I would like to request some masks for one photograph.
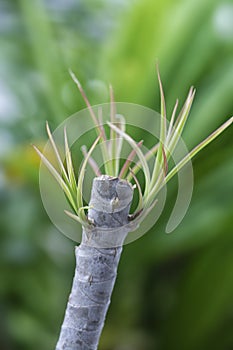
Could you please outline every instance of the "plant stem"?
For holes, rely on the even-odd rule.
[[[96,350],[98,346],[99,340],[104,323],[117,273],[117,269],[122,250],[122,245],[129,230],[128,221],[129,211],[133,195],[133,188],[127,181],[105,175],[95,178],[93,184],[88,218],[94,225],[89,229],[83,229],[83,235],[81,244],[75,249],[76,259],[76,268],[71,293],[69,297],[64,320],[57,345],[55,350]]]

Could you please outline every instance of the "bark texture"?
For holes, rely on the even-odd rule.
[[[89,230],[83,230],[83,235],[81,244],[75,249],[76,259],[76,269],[72,289],[67,306],[64,320],[57,345],[55,350],[96,350],[98,346],[100,335],[103,328],[106,315],[110,302],[112,292],[116,278],[118,265],[122,250],[122,245],[129,230],[128,221],[128,216],[133,194],[132,186],[126,181],[107,176],[102,176],[94,179],[90,204],[91,208],[88,213],[88,218],[93,223],[93,227]]]

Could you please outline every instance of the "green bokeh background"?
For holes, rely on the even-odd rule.
[[[48,350],[54,348],[61,324],[74,270],[74,243],[59,233],[48,219],[41,202],[38,183],[38,159],[31,147],[32,142],[42,147],[46,139],[45,120],[54,128],[71,114],[83,108],[84,104],[68,73],[69,67],[77,74],[93,104],[107,102],[109,81],[114,86],[116,101],[137,103],[159,110],[158,86],[155,71],[155,61],[159,61],[169,113],[177,97],[183,102],[190,86],[194,85],[198,89],[184,138],[190,149],[233,114],[233,1],[209,0],[66,0],[2,0],[0,4],[0,243],[0,350]],[[139,240],[125,247],[120,264],[118,277],[100,346],[101,350],[220,350],[233,350],[233,149],[233,131],[231,127],[194,159],[195,190],[189,210],[181,225],[170,235],[165,235],[165,226],[176,197],[175,182],[168,187],[169,194],[165,210],[154,228]]]

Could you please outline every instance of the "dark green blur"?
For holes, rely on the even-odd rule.
[[[194,146],[233,114],[233,1],[209,0],[66,0],[1,0],[0,8],[0,350],[51,350],[55,346],[74,272],[74,243],[57,231],[47,216],[40,199],[38,180],[39,160],[32,148],[31,142],[42,148],[46,140],[45,121],[54,129],[67,117],[85,106],[68,73],[69,67],[78,75],[92,104],[108,102],[108,83],[114,86],[116,101],[137,103],[159,110],[158,84],[155,72],[155,63],[159,61],[169,114],[178,96],[181,105],[191,85],[196,87],[197,93],[184,136],[188,148]],[[118,278],[100,345],[100,350],[233,350],[233,130],[231,126],[227,131],[197,156],[194,161],[195,184],[193,198],[187,214],[180,226],[170,236],[163,233],[176,198],[175,181],[167,188],[169,193],[165,210],[154,228],[139,240],[125,247],[120,265]]]

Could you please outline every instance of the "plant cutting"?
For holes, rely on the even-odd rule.
[[[233,116],[186,155],[176,164],[172,165],[172,157],[181,138],[195,95],[195,89],[191,87],[186,100],[179,113],[177,113],[178,103],[177,100],[169,122],[167,122],[166,104],[160,75],[158,70],[158,77],[161,100],[159,141],[148,151],[143,151],[143,140],[136,140],[127,131],[127,120],[121,115],[117,114],[112,88],[110,86],[110,117],[107,123],[103,123],[101,111],[97,116],[75,74],[69,72],[85,101],[97,135],[95,140],[89,150],[82,146],[84,159],[78,175],[74,167],[66,127],[64,131],[65,160],[61,155],[59,148],[55,141],[47,122],[46,126],[49,139],[56,161],[56,166],[36,147],[34,146],[43,163],[53,176],[66,196],[71,210],[64,210],[68,216],[82,225],[82,239],[80,245],[75,248],[76,260],[76,266],[72,289],[69,298],[56,350],[66,349],[73,350],[93,350],[97,349],[116,278],[118,265],[124,242],[128,234],[142,223],[157,204],[159,192],[192,158],[225,130],[233,121]],[[83,192],[83,185],[88,163],[96,176],[93,181],[90,200],[88,204],[84,203]],[[94,160],[93,152],[99,144],[103,161],[103,168]],[[123,163],[121,155],[123,143],[127,143],[131,149]],[[130,211],[135,190],[138,200],[134,212]],[[140,180],[139,173],[143,174],[144,180]],[[150,161],[154,162],[152,168],[148,165]]]

